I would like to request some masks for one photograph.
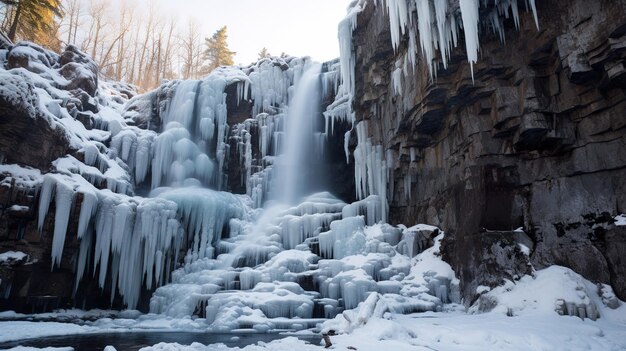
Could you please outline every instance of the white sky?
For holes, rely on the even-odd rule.
[[[283,52],[295,56],[309,56],[320,62],[329,60],[339,56],[337,33],[337,25],[344,16],[350,0],[160,0],[165,12],[177,15],[180,22],[186,22],[188,18],[195,18],[202,26],[204,35],[209,36],[224,25],[228,26],[229,44],[230,49],[237,52],[235,64],[248,64],[257,60],[259,51],[265,46],[272,55],[279,55]]]

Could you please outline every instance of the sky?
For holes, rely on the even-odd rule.
[[[184,22],[189,18],[194,18],[202,25],[204,35],[209,36],[224,25],[228,26],[228,41],[230,50],[237,52],[235,59],[235,64],[248,64],[257,60],[259,51],[265,46],[272,55],[279,55],[283,52],[295,56],[310,56],[315,60],[321,62],[330,60],[339,56],[337,33],[337,25],[344,16],[350,0],[161,0],[162,7],[169,13],[175,14],[180,21]]]

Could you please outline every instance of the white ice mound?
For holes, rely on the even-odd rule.
[[[532,276],[524,276],[517,282],[508,281],[503,285],[483,294],[478,301],[470,310],[474,312],[493,306],[492,313],[506,314],[510,316],[527,315],[552,315],[556,313],[563,315],[576,316],[583,319],[587,318],[594,320],[601,318],[612,309],[620,309],[621,303],[614,296],[609,286],[601,284],[597,285],[585,279],[580,275],[568,268],[557,266],[552,266],[538,271]]]

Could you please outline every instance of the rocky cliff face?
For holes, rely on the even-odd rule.
[[[69,307],[74,291],[74,257],[81,243],[73,236],[65,244],[66,255],[57,270],[50,272],[50,256],[54,216],[46,216],[40,232],[37,226],[38,184],[41,175],[51,170],[55,160],[69,154],[82,159],[83,155],[78,153],[65,129],[51,121],[56,117],[61,116],[62,110],[89,129],[93,127],[94,113],[98,112],[97,92],[98,84],[98,69],[93,60],[71,45],[60,56],[34,44],[25,42],[14,45],[4,41],[0,47],[0,55],[2,66],[0,82],[0,166],[9,165],[0,169],[0,252],[22,252],[27,255],[22,261],[0,262],[0,309],[12,309],[27,312],[38,312],[63,307]],[[50,91],[50,100],[42,100],[38,90]],[[69,225],[76,226],[78,218],[74,215]],[[74,211],[78,212],[81,207],[75,207]]]
[[[392,48],[387,11],[379,11],[371,0],[358,18],[358,25],[353,34],[353,44],[356,56],[354,109],[358,121],[368,120],[370,138],[392,152],[396,160],[392,178],[394,192],[388,196],[391,223],[429,223],[440,226],[449,234],[444,242],[444,256],[460,275],[464,299],[469,303],[475,298],[477,285],[495,285],[502,278],[523,274],[527,268],[516,244],[520,242],[530,247],[530,260],[536,268],[557,264],[569,267],[596,282],[611,283],[620,297],[626,299],[626,238],[622,227],[613,226],[613,217],[626,211],[626,1],[597,1],[573,0],[566,6],[552,1],[538,1],[539,31],[530,13],[521,15],[521,27],[517,31],[512,19],[505,21],[506,44],[485,30],[481,32],[481,49],[472,80],[464,49],[453,50],[448,69],[439,68],[433,81],[421,57],[415,69],[401,79],[403,94],[396,94],[391,74],[408,51],[408,35],[403,38],[397,51]],[[510,247],[489,260],[495,242]],[[511,231],[521,226],[528,236]]]

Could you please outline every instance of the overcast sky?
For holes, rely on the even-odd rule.
[[[337,34],[337,25],[344,16],[350,0],[161,0],[160,2],[167,11],[178,16],[180,22],[186,22],[186,18],[194,18],[201,24],[206,35],[210,35],[224,25],[228,26],[229,44],[231,50],[237,52],[235,64],[249,64],[257,59],[259,51],[265,46],[272,55],[279,55],[283,52],[295,56],[309,56],[320,62],[339,57]]]

